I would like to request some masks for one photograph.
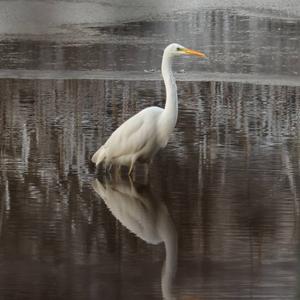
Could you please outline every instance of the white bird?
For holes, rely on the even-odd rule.
[[[178,102],[176,81],[173,75],[172,68],[173,58],[180,55],[195,55],[204,58],[207,56],[200,52],[186,48],[176,43],[172,43],[164,49],[161,68],[166,90],[166,101],[164,109],[153,106],[144,109],[130,118],[114,131],[103,146],[102,145],[92,157],[92,161],[97,166],[103,162],[105,167],[115,165],[119,167],[128,165],[129,169],[128,175],[131,175],[136,162],[146,163],[147,167],[159,149],[165,147],[176,124],[178,112]]]

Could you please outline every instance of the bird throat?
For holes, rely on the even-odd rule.
[[[178,111],[178,104],[177,89],[175,77],[174,77],[172,69],[173,57],[168,55],[164,54],[162,62],[162,75],[164,80],[166,91],[166,101],[164,113],[164,117],[169,124],[171,131],[175,127],[177,119]]]

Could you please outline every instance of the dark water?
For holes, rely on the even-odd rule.
[[[299,213],[300,173],[300,121],[299,44],[300,22],[293,19],[247,16],[228,10],[177,15],[164,22],[141,22],[118,26],[87,29],[89,43],[66,40],[2,39],[0,62],[3,69],[15,70],[16,77],[0,79],[0,247],[0,299],[273,299],[300,299]],[[164,106],[164,87],[158,76],[146,81],[148,70],[159,70],[161,52],[164,45],[173,40],[204,51],[211,59],[207,62],[186,59],[178,63],[176,70],[184,68],[186,72],[216,72],[216,81],[181,80],[178,85],[180,103],[178,124],[167,147],[159,153],[151,167],[148,183],[139,167],[134,180],[108,178],[100,174],[98,180],[88,158],[116,127],[134,113],[150,105]],[[125,75],[120,79],[69,79],[69,70],[75,70],[78,77],[84,77],[85,70],[96,70]],[[244,74],[265,79],[271,84],[255,84],[242,78],[240,82],[218,81],[218,72]],[[59,78],[38,79],[41,70],[58,70]],[[140,72],[140,80],[125,77],[128,70]],[[274,76],[286,84],[279,85],[272,82]],[[30,70],[37,79],[27,79]]]

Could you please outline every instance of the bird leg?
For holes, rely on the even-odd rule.
[[[144,166],[145,164],[145,176],[148,180],[149,174],[149,163],[145,163]]]
[[[132,159],[130,167],[128,174],[128,176],[132,177],[131,176],[134,168],[135,163],[135,159]]]
[[[120,181],[121,179],[121,165],[115,165],[114,170],[114,178],[116,181]]]
[[[116,171],[119,175],[121,171],[121,169],[122,166],[121,165],[117,165],[116,167]]]
[[[128,172],[128,176],[131,177],[132,175],[133,170],[134,166],[134,164],[131,164],[130,168]]]
[[[104,163],[104,173],[107,174],[107,167],[108,167],[106,163]]]
[[[132,177],[130,175],[129,178],[130,186],[131,190],[134,190],[134,186]]]

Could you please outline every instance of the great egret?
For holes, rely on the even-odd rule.
[[[155,245],[164,243],[165,249],[165,261],[163,265],[161,279],[161,284],[163,299],[174,299],[172,296],[172,282],[176,272],[177,264],[177,234],[175,226],[164,203],[154,197],[147,185],[138,185],[129,180],[111,181],[107,181],[103,185],[97,178],[92,184],[95,191],[103,200],[105,204],[110,211],[120,222],[127,229],[146,242]]]
[[[172,72],[172,66],[173,58],[180,55],[195,55],[205,59],[206,55],[200,52],[186,48],[176,43],[172,43],[164,49],[161,68],[166,90],[166,101],[164,109],[153,106],[144,109],[126,121],[114,131],[104,145],[100,147],[92,157],[92,161],[98,166],[102,161],[105,167],[115,165],[119,167],[123,165],[129,167],[128,176],[132,173],[136,161],[149,164],[159,149],[165,147],[176,124],[178,112],[178,103],[176,82]]]

